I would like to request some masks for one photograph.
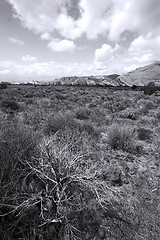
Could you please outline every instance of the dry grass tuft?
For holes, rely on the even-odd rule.
[[[109,127],[108,132],[108,138],[107,136],[108,143],[111,148],[115,150],[120,150],[129,151],[134,148],[134,140],[133,142],[135,135],[135,131],[133,127],[128,125],[117,123],[115,123]]]

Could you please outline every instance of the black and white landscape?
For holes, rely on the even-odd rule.
[[[125,240],[160,240],[160,225],[159,221],[160,211],[160,58],[160,7],[159,0],[23,0],[0,0],[0,143],[0,239],[5,240]]]

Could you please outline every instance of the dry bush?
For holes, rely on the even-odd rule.
[[[81,120],[84,119],[89,119],[92,111],[88,108],[86,107],[79,107],[75,112],[75,114],[76,118]]]
[[[108,187],[104,181],[98,178],[97,172],[103,167],[98,159],[95,161],[89,157],[93,150],[89,136],[75,133],[75,137],[70,131],[67,135],[63,133],[58,133],[50,137],[45,137],[38,142],[32,142],[37,137],[32,135],[30,131],[19,126],[13,128],[11,123],[1,134],[5,140],[1,142],[1,156],[4,156],[2,160],[8,159],[7,164],[3,165],[1,173],[1,183],[2,189],[0,207],[0,217],[1,225],[0,238],[6,240],[10,239],[15,240],[19,238],[29,240],[35,239],[50,240],[55,239],[60,240],[64,239],[68,240],[79,239],[87,240],[92,239],[105,239],[105,236],[110,235],[110,231],[114,233],[115,221],[119,232],[121,224],[123,227],[123,239],[132,239],[128,236],[135,234],[132,222],[135,219],[129,220],[133,214],[130,204],[128,209],[124,209],[127,203],[125,198],[120,204],[120,194]],[[74,151],[79,143],[79,149]],[[108,225],[110,229],[106,228]]]
[[[45,109],[44,108],[40,108],[40,106],[31,105],[29,106],[24,107],[24,111],[22,113],[22,119],[24,123],[33,127],[36,129],[41,129],[41,128],[46,117]]]
[[[154,82],[149,82],[147,86],[144,87],[144,94],[152,95],[153,94],[159,89],[156,87]]]
[[[137,101],[137,105],[139,108],[139,114],[143,115],[148,114],[149,110],[156,108],[155,107],[155,106],[154,102],[148,99],[141,98],[141,99]]]
[[[109,146],[113,149],[116,150],[120,150],[129,151],[134,148],[134,140],[133,142],[135,135],[135,131],[133,127],[128,125],[116,123],[114,123],[114,124],[110,126],[108,130],[108,134],[107,138]]]
[[[73,114],[69,112],[68,112],[64,114],[60,113],[50,114],[46,120],[45,120],[43,128],[46,135],[51,135],[57,132],[58,131],[65,129],[67,127],[72,129],[76,129],[78,124],[74,118]]]
[[[152,136],[152,131],[149,129],[147,129],[142,127],[137,129],[138,137],[139,140],[151,140]]]
[[[127,118],[132,120],[136,120],[137,119],[139,114],[139,110],[131,108],[126,108],[126,109],[120,112],[119,114],[121,118]]]
[[[101,212],[103,208],[102,206],[100,194],[103,193],[101,184],[92,182],[92,175],[89,168],[89,164],[85,162],[84,155],[80,153],[73,153],[71,144],[59,142],[59,137],[56,136],[43,140],[39,146],[41,155],[33,154],[33,150],[31,144],[31,136],[26,135],[21,131],[15,135],[12,128],[14,138],[3,132],[3,138],[9,136],[9,139],[4,139],[7,144],[7,148],[1,141],[1,156],[8,160],[6,164],[2,165],[1,174],[1,182],[2,190],[1,194],[0,211],[1,232],[0,233],[1,239],[16,239],[20,238],[27,239],[79,239],[85,239],[86,234],[90,237],[94,237],[97,233],[102,220]],[[12,143],[13,148],[8,151],[13,155],[5,155],[8,145]],[[15,157],[11,160],[11,156]]]
[[[5,112],[12,113],[12,112],[16,112],[20,110],[20,106],[18,102],[14,100],[7,99],[3,99],[5,100],[2,100],[0,105],[2,110]]]
[[[159,121],[160,119],[160,110],[159,108],[156,116],[156,117]]]
[[[93,123],[88,123],[81,121],[78,120],[74,118],[74,114],[73,114],[70,112],[65,112],[64,114],[60,113],[52,114],[50,114],[46,120],[45,120],[43,128],[46,135],[52,135],[59,131],[64,131],[67,129],[71,129],[72,131],[76,131],[77,129],[81,132],[86,132],[91,135],[96,136],[100,135],[99,134],[92,124]]]
[[[16,209],[19,208],[23,209],[24,205],[23,201],[26,197],[28,195],[27,191],[23,191],[22,186],[22,182],[23,178],[29,174],[31,177],[31,173],[28,171],[28,167],[26,166],[26,162],[31,160],[33,156],[36,157],[38,153],[37,145],[38,135],[33,134],[30,129],[23,126],[14,121],[8,121],[1,123],[0,136],[0,159],[1,163],[0,174],[0,183],[1,187],[0,196],[0,223],[1,227],[0,232],[0,239],[17,239],[20,230],[18,224],[19,224],[17,220]],[[17,231],[17,236],[15,235]],[[14,233],[12,237],[13,231]]]

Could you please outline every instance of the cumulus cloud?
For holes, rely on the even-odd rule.
[[[0,62],[0,71],[8,77],[8,80],[12,81],[14,79],[12,78],[19,79],[21,80],[19,81],[23,81],[25,77],[25,79],[32,79],[34,78],[38,80],[42,77],[43,82],[44,81],[49,79],[52,80],[55,78],[66,76],[73,76],[77,75],[78,76],[94,74],[98,74],[98,71],[93,67],[95,66],[91,64],[81,63],[66,63],[62,65],[62,64],[51,61],[47,62],[27,63],[24,64],[24,65],[13,62],[3,61],[4,62]]]
[[[111,45],[103,44],[101,48],[97,49],[96,48],[94,62],[97,69],[105,69],[106,72],[114,72],[121,73],[130,71],[141,66],[147,65],[148,64],[158,59],[160,59],[160,52],[158,51],[157,50],[160,45],[160,36],[156,37],[153,37],[152,34],[148,34],[146,37],[142,36],[137,37],[135,40],[133,40],[128,49],[119,45],[117,45],[114,47],[109,46]]]
[[[49,42],[48,47],[49,48],[53,51],[57,52],[61,52],[72,51],[76,48],[76,46],[73,41],[69,40],[57,40],[53,39],[53,40]]]
[[[36,57],[31,56],[27,54],[27,55],[22,57],[22,60],[28,62],[35,62],[37,60]]]
[[[8,40],[13,43],[19,45],[24,45],[24,42],[23,41],[16,38],[10,37],[8,37]]]
[[[38,33],[52,32],[57,31],[65,38],[72,39],[80,38],[84,32],[88,38],[92,39],[96,38],[100,35],[108,35],[111,39],[116,41],[124,31],[129,30],[143,34],[147,34],[152,28],[153,32],[159,33],[160,28],[160,23],[159,19],[160,11],[160,7],[159,0],[143,0],[139,1],[133,0],[98,0],[100,1],[94,0],[53,0],[55,1],[47,0],[33,0],[29,2],[28,0],[7,0],[12,5],[16,15],[22,22],[23,26]],[[76,18],[74,13],[74,12],[76,13]]]
[[[8,0],[8,1],[12,6],[15,12],[14,16],[20,19],[23,26],[37,33],[44,34],[42,33],[49,32],[47,33],[53,32],[56,30],[64,37],[69,38],[67,37],[75,38],[79,36],[79,34],[77,30],[76,29],[76,23],[72,16],[67,15],[69,11],[68,10],[73,7],[71,7],[70,0],[53,0],[55,1],[47,0],[39,0],[37,3],[37,0],[33,0],[29,2],[27,1],[29,0],[20,0],[22,1],[14,0]]]
[[[41,34],[41,39],[44,40],[51,40],[52,38],[51,34],[47,32],[43,32],[45,33]]]
[[[34,0],[30,1],[26,0],[7,0],[12,6],[14,10],[14,16],[20,19],[23,26],[37,34],[39,34],[41,39],[48,41],[47,47],[53,51],[58,52],[64,52],[76,49],[75,40],[79,38],[84,39],[84,35],[89,40],[97,40],[101,37],[105,38],[107,42],[95,50],[94,66],[100,71],[104,73],[113,72],[115,71],[120,73],[129,69],[147,64],[155,60],[160,58],[158,50],[160,41],[160,23],[159,19],[160,13],[160,7],[159,0],[91,0]]]

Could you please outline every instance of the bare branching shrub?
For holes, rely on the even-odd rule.
[[[123,229],[123,239],[127,239],[130,234],[134,234],[132,223],[129,219],[132,213],[131,208],[126,213],[122,206],[127,204],[125,198],[121,205],[119,201],[120,197],[119,193],[109,188],[103,180],[99,178],[97,173],[102,167],[100,162],[94,161],[89,158],[90,149],[84,151],[85,145],[89,144],[90,140],[88,135],[73,136],[73,133],[63,134],[57,133],[50,137],[45,137],[38,142],[33,144],[32,135],[28,128],[27,134],[24,134],[23,130],[18,126],[14,129],[8,126],[13,135],[6,130],[2,132],[6,145],[1,141],[2,156],[10,148],[11,155],[6,155],[9,163],[7,170],[4,164],[1,173],[1,182],[2,190],[1,194],[0,211],[1,231],[0,233],[1,239],[11,239],[15,240],[19,238],[30,240],[31,239],[45,239],[50,240],[55,239],[60,240],[64,239],[68,240],[79,239],[102,239],[106,236],[110,235],[110,231],[104,228],[109,225],[113,232],[114,221],[124,226],[130,224],[126,232]],[[80,142],[85,144],[76,152],[74,148],[78,141],[80,136],[82,138]],[[10,161],[13,155],[13,163]],[[9,175],[4,174],[5,170]],[[9,148],[10,144],[14,146]]]
[[[2,165],[1,178],[1,184],[2,188],[0,205],[1,239],[16,239],[20,238],[27,239],[79,239],[89,239],[94,237],[98,233],[100,225],[102,222],[103,197],[103,186],[97,182],[93,182],[92,170],[86,162],[84,154],[79,153],[77,154],[72,152],[71,144],[59,142],[59,137],[55,136],[43,140],[39,146],[41,154],[39,156],[33,154],[31,146],[31,139],[25,138],[21,131],[21,135],[16,136],[11,141],[18,145],[18,149],[14,146],[15,150],[11,154],[16,156],[12,164],[8,155],[8,161],[7,166]],[[7,150],[1,142],[1,147],[3,155]],[[19,140],[22,140],[23,135],[23,142],[19,149]],[[25,140],[27,143],[29,149],[26,149]],[[32,157],[29,155],[32,151]],[[89,237],[85,237],[87,233]],[[8,140],[7,144],[11,143]],[[19,150],[19,157],[17,150]]]
[[[134,141],[135,131],[133,127],[128,125],[128,126],[124,124],[115,123],[109,127],[108,132],[108,138],[107,138],[109,146],[113,149],[116,150],[116,149],[120,150],[129,151],[134,148]]]

